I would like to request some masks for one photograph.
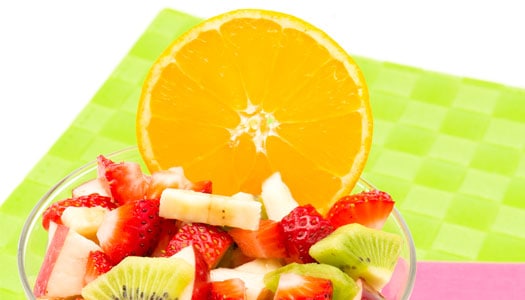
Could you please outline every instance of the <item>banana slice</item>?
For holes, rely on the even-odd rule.
[[[171,188],[167,188],[161,193],[160,201],[159,216],[166,218],[175,219],[187,222],[203,223],[207,223],[211,202],[210,194],[196,192],[189,190]]]
[[[161,217],[181,220],[187,222],[193,222],[206,223],[211,225],[235,227],[250,230],[257,230],[261,216],[262,203],[254,200],[247,200],[246,197],[234,197],[204,193],[181,189],[168,188],[164,190],[160,198],[160,203],[159,214]]]

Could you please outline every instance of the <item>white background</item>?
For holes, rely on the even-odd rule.
[[[518,1],[385,1],[329,1],[325,0],[307,1],[258,1],[196,0],[174,1],[122,1],[118,0],[64,1],[0,1],[0,204],[8,196],[52,145],[91,98],[161,9],[168,7],[205,17],[239,7],[257,7],[278,10],[294,14],[321,28],[334,38],[350,53],[455,75],[476,78],[525,88],[525,10]]]

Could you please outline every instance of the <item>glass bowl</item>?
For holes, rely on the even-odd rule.
[[[39,200],[30,213],[21,232],[18,248],[18,270],[24,291],[28,299],[36,299],[33,293],[33,287],[40,267],[43,261],[45,250],[47,246],[47,231],[43,230],[41,216],[46,208],[52,203],[70,197],[72,189],[80,184],[96,177],[97,173],[97,164],[95,160],[72,172],[56,184]],[[383,290],[383,294],[389,299],[409,299],[414,284],[416,271],[416,255],[412,237],[408,227],[398,210],[394,208],[392,213],[386,222],[383,230],[399,234],[403,239],[403,244],[401,256],[391,281]],[[146,170],[137,148],[133,146],[107,155],[107,157],[116,162],[125,161],[132,161],[141,163],[144,171]],[[361,178],[354,192],[375,188],[371,184]]]

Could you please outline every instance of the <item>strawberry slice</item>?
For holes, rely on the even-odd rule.
[[[150,177],[144,174],[139,164],[134,162],[124,162],[116,163],[107,158],[102,155],[97,156],[98,168],[98,172],[99,178],[104,179],[107,186],[114,200],[121,205],[127,202],[147,198],[145,197],[149,186]]]
[[[246,299],[246,288],[245,284],[241,279],[237,278],[232,278],[222,281],[214,281],[210,283],[210,295],[209,300],[242,300]]]
[[[160,226],[160,232],[158,242],[156,246],[151,255],[153,257],[161,257],[166,256],[166,249],[170,241],[176,233],[181,227],[181,221],[174,219],[167,219],[161,217]]]
[[[100,243],[101,248],[109,257],[112,263],[117,264],[128,255],[141,256],[149,255],[157,244],[160,232],[161,217],[159,215],[159,200],[145,200],[130,201],[123,205],[107,213],[97,232],[97,237]]]
[[[234,228],[228,231],[239,248],[246,256],[254,258],[285,258],[287,255],[285,244],[284,235],[278,222],[264,219],[259,222],[259,228],[256,230],[246,230],[238,228]]]
[[[336,202],[327,213],[327,218],[335,228],[351,223],[358,223],[372,228],[381,229],[394,207],[394,201],[388,193],[377,190],[371,190],[343,197]]]
[[[255,260],[251,257],[249,257],[243,253],[239,247],[234,243],[232,246],[221,260],[219,264],[215,267],[218,268],[228,268],[232,269],[240,266],[248,262]]]
[[[111,262],[109,258],[104,252],[100,251],[91,251],[88,257],[86,267],[86,272],[84,278],[84,283],[86,284],[97,278],[99,276],[107,272],[114,266]]]
[[[299,206],[294,209],[279,222],[285,239],[285,244],[290,262],[304,263],[315,262],[315,260],[309,255],[308,251],[313,244],[330,234],[334,229],[331,223],[326,219],[311,205],[305,205]]]
[[[285,273],[280,276],[277,289],[273,299],[286,300],[298,299],[321,300],[332,299],[333,291],[333,286],[331,280],[323,278],[294,274],[296,273]]]
[[[50,221],[54,222],[58,224],[62,224],[61,217],[64,211],[68,207],[95,207],[97,206],[106,208],[113,211],[117,206],[110,197],[102,196],[98,194],[91,194],[77,197],[69,198],[56,202],[51,205],[44,211],[42,223],[45,230],[48,230]]]
[[[200,252],[206,261],[210,270],[216,266],[233,243],[233,240],[229,234],[221,228],[207,224],[197,223],[185,223],[173,237],[170,241],[166,249],[166,255],[171,256],[189,245],[193,245],[198,252]]]

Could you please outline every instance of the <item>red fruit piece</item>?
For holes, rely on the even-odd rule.
[[[192,300],[196,300],[207,299],[210,291],[210,287],[209,282],[210,278],[210,274],[207,263],[201,252],[197,251],[192,245],[195,258],[195,276],[193,289]]]
[[[109,271],[113,266],[108,256],[104,252],[100,251],[91,251],[88,256],[86,268],[86,272],[84,278],[85,285],[86,284],[97,278],[99,276]]]
[[[137,200],[128,202],[114,210],[107,213],[97,232],[97,237],[100,243],[101,248],[109,257],[113,264],[117,264],[128,255],[141,256],[149,255],[157,244],[160,232],[160,226],[161,218],[159,215],[159,200]]]
[[[229,269],[235,268],[248,262],[253,261],[253,258],[248,256],[243,253],[239,247],[235,244],[232,245],[232,246],[221,260],[217,268],[231,268]]]
[[[64,225],[51,223],[50,228],[55,228],[46,250],[44,258],[34,284],[34,296],[38,299],[60,299],[80,294],[84,283],[84,278],[86,270],[86,263],[90,252],[100,250],[100,247],[90,240],[84,237],[68,227]]]
[[[192,183],[191,189],[197,192],[207,193],[211,194],[212,192],[212,181],[208,180],[202,180],[204,181],[199,181]]]
[[[285,273],[280,276],[278,286],[273,299],[278,300],[321,300],[332,299],[333,291],[333,287],[332,282],[328,279],[302,275],[291,273]]]
[[[258,229],[253,231],[236,228],[229,230],[228,232],[241,251],[248,257],[257,258],[285,258],[287,255],[285,244],[284,235],[281,227],[278,222],[270,220],[261,220]]]
[[[173,237],[170,241],[166,249],[166,255],[171,256],[187,246],[193,245],[196,250],[200,252],[206,261],[209,269],[213,269],[218,263],[233,243],[231,236],[224,230],[218,227],[206,224],[198,223],[185,223]]]
[[[98,168],[98,172],[99,178],[104,179],[113,199],[121,205],[129,201],[144,199],[149,186],[150,177],[144,174],[139,164],[134,162],[124,162],[116,163],[108,159],[101,155],[97,156]]]
[[[381,229],[394,207],[394,201],[388,193],[377,190],[372,190],[368,191],[364,191],[360,193],[342,197],[331,208],[327,214],[327,217],[335,228],[352,223],[358,223],[376,229]]]
[[[204,258],[200,252],[196,250],[194,246],[192,245],[182,249],[171,257],[179,258],[184,260],[194,267],[194,277],[193,282],[186,288],[191,288],[192,293],[190,298],[193,300],[204,300],[208,299],[209,292],[210,286],[209,287],[210,277],[210,271],[206,262]],[[183,299],[188,299],[188,294],[180,298]]]
[[[315,260],[309,255],[308,251],[313,244],[330,234],[334,229],[331,223],[326,219],[311,205],[307,203],[307,205],[298,206],[287,215],[279,222],[284,235],[287,252],[290,262],[305,263],[314,262]]]
[[[160,228],[160,232],[158,242],[156,246],[151,255],[151,256],[156,257],[161,257],[166,256],[166,249],[169,243],[173,236],[174,236],[181,226],[181,221],[174,219],[167,219],[161,217]]]
[[[113,211],[117,206],[110,197],[102,196],[98,194],[91,194],[88,195],[65,199],[54,203],[45,210],[43,214],[43,218],[42,222],[44,229],[48,230],[50,221],[52,221],[58,224],[62,224],[61,216],[66,208],[71,206],[76,207],[94,207],[98,206],[106,208]]]
[[[237,278],[228,279],[223,281],[215,281],[210,283],[210,300],[244,300],[246,296],[246,288],[244,283],[241,279]]]

